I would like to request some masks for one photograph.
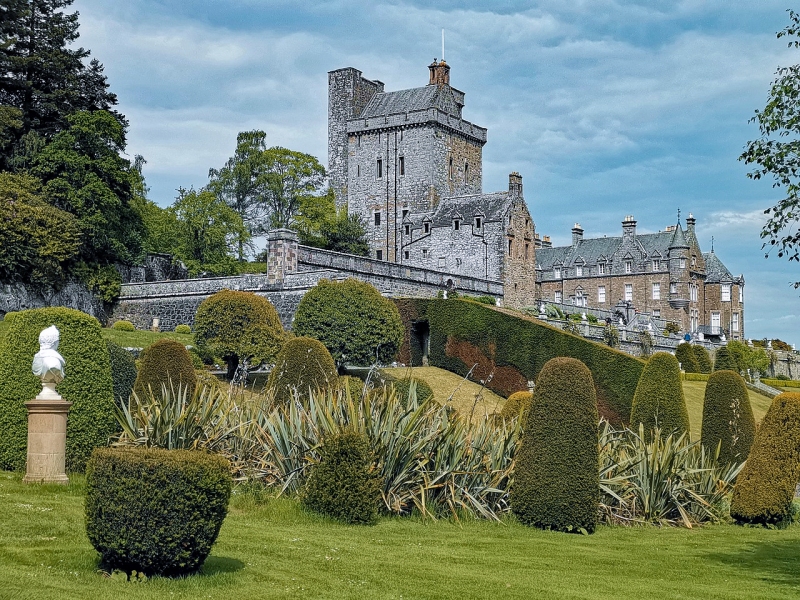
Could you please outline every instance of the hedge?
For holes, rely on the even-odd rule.
[[[151,389],[154,394],[160,394],[163,385],[177,389],[179,385],[183,388],[188,390],[187,397],[191,397],[197,384],[197,378],[190,354],[183,344],[174,340],[164,338],[157,341],[144,350],[140,359],[139,372],[134,387],[134,391],[140,399],[145,397]]]
[[[115,322],[114,322],[111,328],[118,331],[132,332],[136,330],[135,326],[132,322],[125,320],[120,320]]]
[[[681,379],[684,381],[708,381],[710,375],[705,373],[681,373]]]
[[[520,391],[514,393],[508,397],[501,410],[500,415],[505,419],[509,419],[519,417],[524,421],[531,406],[533,399],[533,393],[526,391]]]
[[[114,392],[109,353],[101,334],[101,326],[95,318],[76,310],[65,308],[41,308],[6,314],[6,331],[0,342],[0,445],[0,470],[21,470],[25,468],[27,439],[27,412],[23,402],[31,400],[41,392],[41,382],[31,371],[33,356],[39,349],[38,337],[41,331],[53,324],[60,330],[60,344],[58,350],[65,359],[65,378],[57,389],[64,399],[73,402],[68,418],[66,449],[66,467],[68,472],[83,472],[88,458],[95,447],[107,445],[110,437],[118,430],[114,412]]]
[[[704,397],[701,436],[701,441],[708,451],[714,453],[719,445],[720,449],[719,460],[721,464],[741,463],[746,460],[753,442],[756,428],[747,387],[743,378],[737,372],[725,370],[712,373],[709,378]]]
[[[672,433],[682,434],[689,431],[689,418],[681,382],[681,375],[677,359],[671,354],[664,352],[658,352],[651,357],[645,366],[635,392],[631,414],[631,430],[637,431],[640,423],[644,425],[644,429],[647,434],[657,427],[665,437]]]
[[[785,387],[800,388],[800,381],[793,380],[767,379],[763,378],[759,380],[766,385],[780,389],[780,388]]]
[[[731,516],[739,522],[784,525],[791,517],[792,503],[800,475],[800,393],[787,392],[776,396],[758,428],[748,459],[737,478],[730,510]]]
[[[713,365],[708,350],[704,347],[700,345],[694,345],[692,346],[699,369],[699,373],[706,374],[710,374],[713,370]]]
[[[119,569],[129,573],[133,570],[150,575],[179,575],[195,572],[201,567],[216,539],[226,514],[232,487],[229,461],[217,455],[196,451],[132,448],[105,448],[94,451],[87,468],[85,513],[87,534],[91,543],[101,556],[101,568],[108,570]]]
[[[516,459],[513,484],[510,493],[511,508],[519,520],[525,524],[553,530],[594,532],[598,521],[599,485],[598,413],[595,390],[590,371],[580,361],[570,358],[555,358],[547,362],[537,379],[533,402],[527,416],[524,435]]]
[[[643,361],[617,350],[568,333],[530,317],[465,300],[420,300],[400,299],[397,303],[407,329],[407,343],[400,352],[400,361],[410,361],[414,339],[408,332],[412,322],[427,321],[429,329],[429,364],[465,376],[472,370],[471,377],[474,381],[485,381],[488,388],[505,397],[528,386],[528,382],[535,379],[546,362],[560,356],[576,358],[585,364],[592,373],[600,414],[613,423],[628,422],[634,393],[644,365]]]
[[[307,337],[298,337],[288,340],[276,358],[276,362],[268,378],[267,387],[274,391],[276,400],[283,403],[288,403],[293,399],[296,392],[301,399],[308,399],[309,390],[324,390],[337,384],[337,370],[331,355],[323,344],[318,340]]]
[[[738,373],[739,371],[738,365],[734,356],[726,346],[723,346],[716,351],[714,365],[714,371],[731,370]]]
[[[109,352],[115,402],[120,406],[127,403],[133,390],[137,377],[137,371],[135,359],[131,353],[110,340],[106,340],[106,344]]]
[[[687,373],[700,373],[700,366],[698,362],[692,345],[686,342],[682,342],[677,347],[675,353],[675,357],[680,364],[680,368]]]

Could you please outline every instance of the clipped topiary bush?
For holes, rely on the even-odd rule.
[[[680,368],[687,373],[700,373],[700,367],[698,362],[692,345],[686,342],[683,342],[676,347],[675,357],[680,364]]]
[[[739,373],[739,369],[735,358],[727,347],[728,346],[723,346],[716,351],[714,365],[714,371],[730,370]]]
[[[362,434],[352,430],[347,430],[325,440],[320,450],[320,461],[311,469],[302,500],[303,505],[311,510],[348,523],[357,524],[371,524],[376,521],[378,512],[380,479],[374,466],[374,458],[368,439]]]
[[[708,350],[702,346],[698,345],[694,345],[692,346],[699,369],[699,373],[706,374],[710,374],[713,370],[713,365]]]
[[[191,328],[189,325],[185,324],[180,324],[175,327],[174,332],[178,334],[191,334]]]
[[[232,487],[229,461],[218,455],[196,451],[131,448],[104,448],[94,451],[87,468],[85,514],[87,534],[91,543],[101,556],[101,567],[107,570],[119,569],[129,573],[133,570],[150,575],[174,576],[196,572],[202,565],[216,539],[226,514]]]
[[[159,394],[164,384],[168,389],[171,385],[177,389],[179,385],[184,388],[188,389],[188,396],[192,395],[197,384],[197,378],[189,351],[178,341],[167,339],[160,339],[144,350],[140,359],[140,365],[138,375],[134,387],[134,392],[142,399],[148,392],[148,388],[152,390],[154,394]]]
[[[330,354],[324,345],[318,340],[307,337],[297,337],[287,341],[278,355],[274,366],[269,376],[267,383],[268,388],[274,390],[276,400],[284,403],[291,402],[296,391],[301,399],[308,399],[309,390],[324,390],[337,383],[337,369]]]
[[[253,364],[274,360],[284,341],[285,334],[277,312],[272,304],[266,299],[253,293],[227,290],[223,290],[214,294],[202,302],[198,308],[195,318],[195,341],[201,353],[221,357],[227,364],[227,379],[232,379],[240,362],[246,360]]]
[[[395,358],[403,338],[403,327],[398,310],[394,303],[381,295],[371,284],[352,279],[339,282],[323,280],[303,297],[298,307],[292,329],[296,335],[312,337],[321,341],[329,350],[337,365],[348,364],[366,367],[375,363],[389,363]]]
[[[653,355],[647,363],[642,373],[634,395],[630,424],[633,431],[637,431],[640,423],[644,426],[646,435],[657,427],[665,437],[674,432],[681,434],[689,430],[689,418],[682,386],[678,362],[674,355],[664,352],[658,352]]]
[[[412,383],[415,383],[416,395],[419,404],[434,399],[434,392],[428,383],[423,379],[416,377],[405,377],[391,382],[397,396],[404,407],[408,404],[409,395]]]
[[[736,372],[725,370],[712,373],[707,382],[703,406],[701,441],[708,451],[714,453],[720,444],[719,460],[721,464],[740,463],[746,460],[751,448],[755,434],[755,422],[746,385],[744,379]]]
[[[130,396],[137,378],[137,372],[135,360],[131,353],[110,340],[106,340],[106,344],[109,352],[114,395],[115,401],[119,407],[128,402]]]
[[[564,357],[551,359],[542,369],[536,383],[533,402],[527,416],[524,435],[516,459],[515,477],[510,496],[512,510],[523,524],[561,531],[580,531],[593,532],[598,520],[599,488],[598,411],[594,385],[590,371],[578,360]]]
[[[775,397],[758,429],[748,458],[737,479],[731,504],[730,514],[733,518],[742,523],[772,524],[783,525],[791,518],[792,502],[800,476],[800,393],[783,393]]]
[[[528,391],[519,391],[509,396],[502,408],[500,414],[504,419],[508,420],[512,418],[518,417],[522,418],[524,422],[533,400],[533,394]]]
[[[112,324],[112,329],[119,331],[123,331],[130,332],[135,331],[135,327],[133,323],[129,321],[125,320],[118,320]]]
[[[114,392],[108,347],[102,337],[100,325],[95,318],[76,310],[65,308],[42,308],[7,314],[5,318],[5,334],[0,340],[0,469],[21,470],[25,468],[27,439],[27,412],[23,402],[31,400],[41,392],[41,382],[31,371],[33,356],[39,349],[38,337],[41,331],[53,324],[60,330],[60,344],[58,350],[66,361],[65,371],[66,377],[56,388],[66,400],[73,402],[68,416],[66,450],[66,467],[69,472],[82,472],[93,448],[108,445],[109,439],[118,429],[114,413]]]

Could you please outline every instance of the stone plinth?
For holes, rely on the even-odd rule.
[[[41,394],[35,399],[25,403],[28,410],[27,471],[23,483],[56,483],[67,484],[69,480],[65,472],[65,449],[68,411],[73,403],[59,398],[42,398],[48,394]]]

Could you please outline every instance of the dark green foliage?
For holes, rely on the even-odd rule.
[[[106,344],[109,352],[115,402],[120,406],[127,403],[132,392],[137,378],[137,372],[135,360],[131,353],[110,340],[106,340]]]
[[[714,370],[708,350],[702,346],[698,345],[694,345],[692,346],[699,369],[698,373],[709,374]]]
[[[375,363],[389,363],[394,359],[402,342],[403,328],[398,310],[391,300],[385,298],[370,284],[353,279],[348,279],[340,282],[323,280],[303,297],[295,315],[293,330],[296,335],[312,337],[321,341],[331,353],[337,365],[347,364],[366,367]]]
[[[312,467],[302,499],[304,506],[314,511],[351,524],[373,524],[376,520],[380,497],[379,492],[380,480],[374,465],[374,456],[366,436],[353,430],[348,430],[324,440],[320,453],[319,463]]]
[[[118,320],[112,324],[112,329],[120,331],[135,331],[135,327],[132,322],[125,320]]]
[[[415,383],[416,396],[419,403],[434,399],[434,393],[432,389],[426,381],[420,378],[414,377],[406,377],[392,382],[391,383],[394,389],[403,406],[407,405],[412,382]]]
[[[533,399],[533,393],[526,391],[519,391],[509,396],[502,408],[500,414],[505,419],[521,417],[524,421],[531,406]]]
[[[716,351],[714,365],[714,371],[731,370],[738,373],[739,369],[735,358],[726,346],[722,346]]]
[[[701,441],[708,451],[714,453],[720,444],[719,460],[721,464],[740,463],[746,460],[753,442],[755,431],[755,422],[745,381],[738,373],[726,370],[713,372],[709,377],[706,387],[703,406]]]
[[[140,359],[139,371],[133,391],[141,398],[145,398],[150,388],[155,395],[161,394],[162,386],[188,389],[188,396],[191,397],[197,384],[197,378],[190,354],[183,344],[174,340],[162,338],[144,350]]]
[[[5,318],[5,334],[0,340],[0,450],[0,469],[21,470],[25,467],[27,435],[27,414],[24,404],[41,392],[41,381],[30,372],[33,356],[39,349],[38,337],[41,331],[53,324],[60,330],[60,345],[58,349],[66,361],[65,369],[66,377],[57,389],[64,399],[73,402],[68,419],[66,450],[66,465],[69,472],[82,472],[93,448],[106,445],[118,428],[114,414],[114,395],[109,353],[101,334],[101,328],[96,319],[79,311],[65,308],[43,308],[7,314]]]
[[[193,573],[201,567],[216,539],[226,514],[232,486],[229,462],[221,456],[195,451],[131,448],[103,448],[95,451],[87,467],[86,496],[86,528],[89,540],[101,556],[101,567],[108,571],[119,569],[129,573],[134,570],[141,573],[171,576]]]
[[[796,487],[800,478],[800,393],[783,393],[775,397],[758,429],[747,461],[737,480],[731,505],[731,516],[739,522],[782,525],[791,517],[791,509]]]
[[[510,494],[511,508],[522,523],[547,529],[593,533],[598,521],[599,487],[598,412],[594,385],[590,371],[580,361],[570,358],[555,358],[546,363],[537,379],[533,402],[526,419],[524,435],[516,458],[515,479]]]
[[[345,390],[349,391],[351,398],[355,400],[359,399],[363,396],[364,392],[365,381],[357,377],[348,375],[339,376],[338,380],[339,388],[344,391]]]
[[[632,400],[644,363],[640,360],[617,350],[571,335],[535,319],[508,313],[496,308],[462,300],[412,300],[404,299],[397,302],[403,309],[403,318],[410,329],[412,321],[427,321],[430,333],[429,344],[429,364],[466,376],[477,362],[479,367],[472,371],[472,380],[484,380],[489,388],[506,397],[526,386],[528,381],[534,380],[545,363],[552,358],[560,356],[574,357],[584,363],[592,373],[601,414],[614,423],[628,422]],[[462,346],[471,352],[461,351]],[[412,349],[414,340],[410,339]]]
[[[689,419],[681,381],[680,371],[676,357],[666,352],[658,352],[653,355],[644,367],[634,395],[630,421],[631,429],[637,431],[640,423],[644,425],[644,429],[647,435],[655,428],[659,428],[664,437],[676,431],[679,435],[689,430]]]
[[[202,355],[198,352],[197,352],[196,348],[193,347],[189,349],[190,356],[192,364],[195,370],[201,370],[205,368],[205,364],[203,361]]]
[[[683,342],[676,347],[675,357],[680,364],[680,368],[687,373],[697,373],[701,372],[699,363],[698,362],[692,345],[686,342]]]
[[[266,299],[253,293],[227,290],[222,290],[205,299],[198,308],[195,318],[195,340],[201,353],[221,357],[227,363],[228,379],[232,378],[240,362],[246,360],[256,364],[274,359],[283,344],[284,331],[277,312],[272,304]]]
[[[288,340],[276,358],[276,362],[269,376],[267,387],[274,390],[276,399],[280,402],[290,402],[296,392],[301,399],[308,399],[309,391],[324,390],[337,383],[337,369],[329,352],[321,342],[315,339],[307,337],[298,337]]]

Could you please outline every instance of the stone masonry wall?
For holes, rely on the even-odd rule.
[[[103,303],[92,295],[84,285],[76,281],[70,281],[58,292],[42,291],[23,283],[17,283],[0,285],[0,319],[7,313],[36,308],[61,306],[76,309],[95,317],[102,323],[106,323],[107,317]]]

